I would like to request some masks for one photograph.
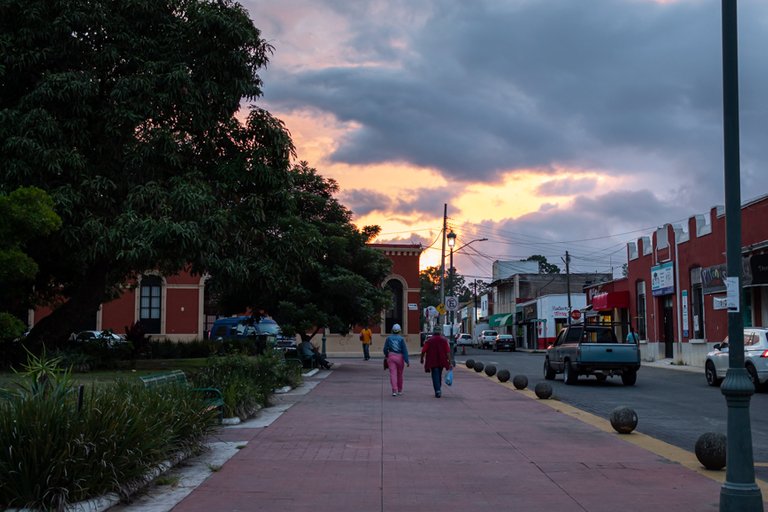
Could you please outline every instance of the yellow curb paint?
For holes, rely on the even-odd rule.
[[[472,371],[498,384],[539,402],[561,413],[593,426],[598,429],[620,437],[621,439],[685,467],[695,472],[723,484],[726,474],[725,469],[717,471],[708,470],[701,465],[694,453],[680,448],[636,431],[630,434],[620,434],[615,431],[608,420],[584,411],[553,398],[540,400],[531,389],[517,390],[510,382],[501,383],[494,377],[489,377],[482,372],[476,372]],[[768,483],[756,477],[756,483],[761,490],[763,496],[768,496]],[[768,467],[768,462],[761,462],[753,464],[757,467]]]

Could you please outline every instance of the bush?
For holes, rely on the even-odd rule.
[[[281,353],[269,349],[264,355],[252,357],[242,354],[230,354],[210,358],[206,367],[191,377],[197,387],[217,387],[222,390],[225,402],[224,411],[225,416],[236,416],[244,420],[251,416],[261,406],[269,406],[269,398],[275,388],[290,385],[294,387],[300,383],[300,369],[293,365],[285,364]]]
[[[49,510],[62,508],[70,503],[112,492],[127,495],[128,487],[146,478],[148,471],[180,451],[197,451],[216,424],[216,413],[206,408],[203,400],[187,388],[170,386],[159,389],[147,389],[136,383],[119,382],[114,386],[93,387],[86,394],[85,407],[78,409],[76,389],[71,386],[68,374],[55,371],[58,360],[30,359],[37,365],[28,365],[24,383],[18,390],[4,391],[4,400],[0,401],[0,508],[23,507]]]

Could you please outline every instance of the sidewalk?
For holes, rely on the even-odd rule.
[[[560,510],[623,512],[657,510],[693,511],[718,510],[720,482],[627,441],[638,434],[623,436],[582,421],[557,409],[567,407],[555,401],[541,401],[496,380],[461,367],[457,368],[454,387],[443,387],[443,398],[434,398],[429,377],[416,361],[406,370],[404,396],[392,397],[387,373],[382,370],[380,358],[369,361],[338,360],[333,370],[309,378],[306,385],[281,398],[280,415],[267,427],[238,426],[222,429],[216,440],[242,448],[172,509],[176,512],[216,511],[451,512],[511,510],[518,512]]]

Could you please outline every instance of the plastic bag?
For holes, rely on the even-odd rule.
[[[445,384],[449,386],[451,386],[453,382],[453,370],[451,369],[446,372],[445,380]]]

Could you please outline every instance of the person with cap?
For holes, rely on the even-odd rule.
[[[449,370],[452,368],[451,359],[451,349],[447,338],[443,336],[438,332],[434,332],[426,341],[421,351],[421,362],[424,366],[425,372],[430,373],[431,375],[435,397],[440,399],[441,395],[442,375],[443,369]]]
[[[401,395],[403,390],[403,378],[404,366],[409,366],[409,359],[407,347],[405,339],[400,335],[401,329],[399,324],[392,325],[392,334],[386,338],[383,350],[384,355],[387,360],[393,397]]]

